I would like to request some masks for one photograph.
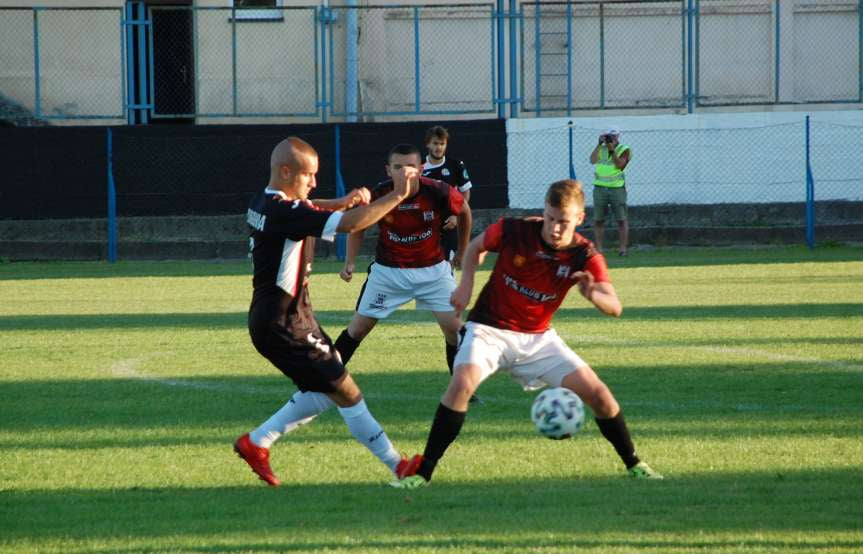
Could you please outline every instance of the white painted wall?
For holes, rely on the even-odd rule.
[[[39,98],[41,114],[49,117],[123,115],[123,63],[121,45],[121,8],[114,9],[83,11],[46,9],[38,11],[39,49]],[[28,9],[0,11],[0,94],[32,111],[36,109],[34,27],[34,12]],[[92,2],[92,6],[112,8],[108,2]],[[59,7],[57,2],[46,2],[44,7]]]
[[[569,176],[568,123],[573,123],[573,159],[576,176],[586,184],[588,205],[592,205],[593,167],[588,160],[600,134],[612,125],[622,130],[622,142],[632,147],[632,160],[626,170],[629,205],[693,203],[697,204],[795,202],[805,202],[805,112],[757,112],[752,113],[575,118],[515,119],[507,120],[507,137],[509,180],[509,205],[513,208],[541,208],[548,184]],[[822,111],[810,113],[811,160],[817,200],[863,200],[863,166],[855,161],[863,150],[863,111]]]
[[[698,91],[701,104],[758,103],[782,102],[853,101],[860,96],[859,1],[853,0],[704,0],[700,1]],[[568,74],[566,9],[558,4],[542,4],[539,33],[536,26],[536,3],[518,3],[524,10],[524,42],[519,52],[521,95],[529,111],[540,105],[545,116],[565,109],[568,91],[575,109],[618,106],[679,108],[683,103],[684,83],[683,21],[680,2],[608,3],[603,8],[603,47],[600,51],[600,19],[597,4],[577,4],[572,21],[572,74]],[[397,5],[428,5],[420,10],[420,94],[423,111],[493,113],[491,10],[489,0],[405,0]],[[53,115],[113,114],[120,112],[122,87],[119,17],[67,11],[41,14],[42,109]],[[238,109],[245,113],[304,113],[314,111],[315,88],[320,72],[315,66],[315,28],[310,7],[328,2],[285,0],[284,7],[306,6],[306,10],[285,12],[284,21],[238,23]],[[409,112],[414,109],[413,8],[393,8],[395,2],[360,0],[359,83],[361,109],[366,112]],[[231,29],[228,13],[200,10],[196,21],[198,106],[203,113],[224,113],[232,110]],[[34,108],[34,77],[32,11],[0,11],[0,92],[26,107]],[[334,51],[335,108],[342,109],[345,73],[344,10],[336,9]],[[0,6],[72,7],[81,5],[123,7],[123,0],[0,0]],[[229,8],[233,0],[194,0],[199,8]],[[777,60],[775,33],[777,20],[780,40]],[[338,9],[345,2],[334,0],[329,5]],[[543,61],[536,67],[537,45]],[[605,66],[604,82],[600,78],[600,65]],[[448,6],[457,1],[471,6]]]

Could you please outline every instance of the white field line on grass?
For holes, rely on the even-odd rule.
[[[148,356],[118,361],[111,366],[110,371],[116,377],[134,379],[169,387],[227,393],[242,393],[251,395],[280,394],[281,388],[228,384],[217,382],[204,382],[154,376],[136,369],[141,363],[159,355],[155,353]],[[839,368],[845,370],[863,371],[863,365],[784,354],[749,348],[737,348],[708,345],[678,345],[679,348],[692,349],[726,355],[741,355],[773,361],[786,361],[811,364],[815,366]],[[723,408],[738,411],[769,411],[776,408],[759,404],[739,404],[732,406],[722,402],[712,402],[701,399],[695,399],[691,402],[658,402],[634,399],[627,399],[624,403],[630,406],[640,406],[666,409],[666,410],[702,408]],[[574,343],[586,341],[620,347],[649,347],[660,346],[655,343],[630,339],[617,339],[599,336],[579,336],[561,335],[564,340]],[[421,401],[437,395],[440,391],[431,391],[427,394],[363,392],[368,399],[410,401]],[[812,409],[812,405],[783,405],[776,411],[806,411]],[[480,394],[482,401],[499,402],[511,402],[511,397],[496,397]]]

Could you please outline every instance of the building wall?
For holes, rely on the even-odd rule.
[[[779,3],[778,21],[772,12],[774,0],[700,1],[698,77],[696,93],[703,105],[850,101],[860,96],[859,2],[847,0],[785,1]],[[540,106],[544,116],[562,112],[569,95],[575,109],[626,107],[681,107],[685,90],[681,6],[679,2],[603,6],[604,34],[600,40],[599,10],[594,6],[576,5],[572,27],[572,81],[567,83],[566,10],[558,5],[541,5],[541,25],[537,30],[535,4],[523,5],[524,48],[517,55],[525,70],[519,78],[528,116]],[[285,1],[287,7],[282,21],[239,21],[234,27],[227,11],[198,10],[195,21],[197,109],[204,114],[227,114],[233,112],[232,29],[237,33],[236,71],[237,111],[258,122],[252,114],[307,114],[305,118],[320,118],[315,103],[326,83],[314,56],[321,55],[313,9],[308,2]],[[112,12],[43,10],[39,12],[40,111],[51,117],[122,115],[123,71],[119,0],[39,1],[41,7],[101,6],[118,9]],[[423,113],[469,111],[494,117],[491,14],[488,3],[472,2],[473,6],[456,7],[445,1],[420,8],[420,100]],[[414,112],[416,99],[412,8],[384,7],[362,0],[358,20],[358,106],[363,113]],[[33,13],[26,11],[3,11],[0,20],[0,95],[35,111]],[[341,1],[330,3],[335,15],[332,44],[326,44],[328,61],[332,49],[334,89],[328,92],[337,113],[345,111],[347,13]],[[230,0],[198,0],[198,8],[230,7]],[[0,0],[0,7],[23,4],[14,0]],[[601,62],[605,70],[604,83],[600,79]],[[415,0],[399,5],[423,5]],[[226,121],[202,118],[201,122]],[[774,34],[779,30],[779,49]]]

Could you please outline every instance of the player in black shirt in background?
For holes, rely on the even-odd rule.
[[[443,126],[433,126],[426,131],[425,138],[425,144],[428,152],[423,167],[422,176],[445,182],[462,193],[466,203],[470,203],[470,191],[472,184],[467,170],[463,161],[445,156],[449,140],[449,132]],[[444,222],[442,238],[442,244],[445,256],[456,268],[460,267],[460,261],[455,256],[458,246],[458,233],[456,229],[457,221],[455,216],[451,216]]]
[[[472,185],[468,171],[463,161],[445,156],[450,136],[447,129],[441,126],[433,126],[426,131],[424,141],[428,152],[423,167],[423,176],[445,182],[462,193],[465,203],[469,204]],[[450,216],[444,222],[441,242],[445,257],[451,263],[453,268],[457,269],[461,267],[461,261],[457,255],[459,237],[457,229],[457,221],[455,216]],[[475,403],[480,401],[476,395],[471,395],[470,403]],[[452,359],[455,355],[455,351],[448,351],[448,359]],[[449,368],[451,376],[453,371],[451,362]]]
[[[269,447],[281,436],[312,420],[319,414],[335,405],[355,438],[375,455],[394,473],[406,464],[366,406],[360,390],[343,365],[330,339],[317,322],[311,306],[308,285],[314,254],[314,236],[332,242],[337,232],[347,233],[371,226],[403,200],[418,191],[418,168],[395,177],[392,191],[372,202],[370,192],[366,188],[355,189],[341,199],[309,201],[308,195],[316,186],[318,156],[314,148],[299,138],[290,137],[277,144],[271,155],[269,185],[254,197],[247,212],[247,220],[250,230],[250,250],[254,265],[253,294],[248,319],[249,332],[255,348],[295,383],[299,390],[286,404],[255,430],[238,438],[233,447],[261,479],[273,487],[280,483],[269,465]]]

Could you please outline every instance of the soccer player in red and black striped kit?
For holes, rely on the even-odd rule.
[[[472,240],[465,254],[460,286],[453,293],[451,301],[457,311],[464,309],[471,298],[475,272],[481,257],[487,250],[499,253],[492,273],[470,313],[460,341],[453,376],[436,412],[423,455],[416,455],[396,473],[399,479],[390,484],[399,488],[415,488],[427,485],[437,464],[461,430],[472,394],[483,381],[499,370],[506,371],[527,390],[548,386],[568,388],[576,393],[593,411],[600,431],[616,450],[631,477],[639,479],[662,479],[660,475],[637,456],[620,407],[610,390],[587,363],[571,350],[550,326],[551,319],[572,286],[602,313],[616,317],[622,313],[622,306],[611,283],[604,256],[596,250],[593,244],[574,230],[584,220],[584,196],[580,181],[564,180],[552,184],[547,193],[543,217],[509,218],[498,221]]]
[[[386,434],[369,411],[359,388],[346,370],[331,340],[318,323],[311,306],[308,285],[314,254],[314,236],[331,242],[337,232],[351,232],[371,226],[407,197],[414,195],[419,187],[419,170],[404,172],[394,177],[392,189],[369,204],[371,193],[366,188],[356,189],[341,199],[309,201],[308,195],[316,186],[318,155],[312,146],[297,137],[290,137],[277,144],[271,155],[269,185],[253,198],[247,212],[247,223],[250,229],[250,251],[254,266],[253,293],[248,318],[249,333],[256,349],[296,384],[298,390],[285,405],[257,428],[235,440],[234,449],[263,481],[272,486],[281,484],[269,465],[269,448],[281,436],[312,420],[335,405],[352,435],[395,474],[406,462],[394,448]]]
[[[418,193],[406,199],[378,222],[379,231],[374,262],[370,265],[367,279],[363,286],[354,316],[348,326],[334,343],[346,365],[361,342],[375,326],[379,320],[384,319],[399,307],[412,300],[416,300],[416,309],[432,311],[445,337],[447,363],[451,368],[457,346],[458,332],[463,324],[448,300],[456,286],[450,262],[445,259],[441,243],[442,222],[454,214],[458,222],[459,246],[454,259],[460,260],[468,241],[472,222],[470,210],[459,191],[440,181],[420,177]],[[408,168],[418,171],[422,168],[420,150],[409,144],[400,144],[391,149],[387,158],[386,172],[392,177]],[[340,274],[342,280],[351,281],[355,268],[355,259],[363,242],[363,230],[350,234],[344,268]],[[392,180],[381,182],[372,192],[372,199],[385,194],[393,187]]]

